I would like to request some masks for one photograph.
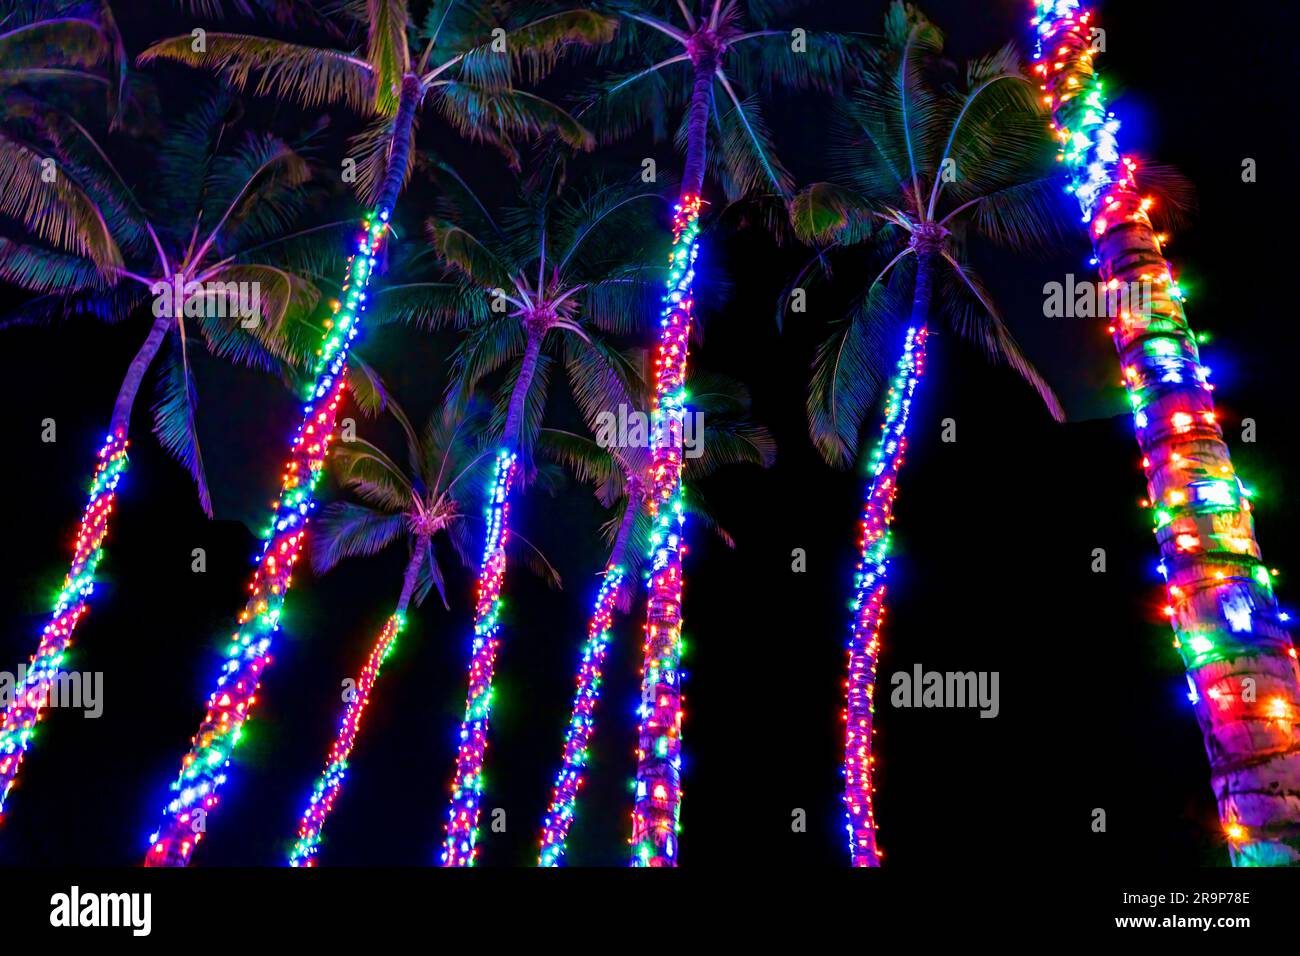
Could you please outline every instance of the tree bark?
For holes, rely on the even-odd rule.
[[[129,423],[134,403],[146,373],[159,351],[166,335],[176,321],[172,315],[163,315],[155,319],[145,340],[129,365],[119,390],[112,415],[110,431],[115,434],[119,432],[129,434]]]
[[[1211,767],[1211,782],[1234,865],[1300,865],[1300,745],[1295,722],[1300,716],[1300,670],[1255,538],[1249,500],[1244,497],[1220,429],[1195,340],[1129,163],[1120,157],[1114,131],[1102,125],[1101,90],[1095,86],[1090,16],[1048,13],[1036,24],[1043,50],[1035,65],[1057,130],[1084,135],[1090,145],[1067,157],[1103,279],[1151,290],[1150,313],[1117,316],[1111,330],[1134,408],[1136,431],[1152,506],[1157,510],[1156,533],[1167,583],[1168,612]]]
[[[429,536],[420,534],[413,542],[413,550],[405,570],[403,578],[403,586],[396,609],[398,614],[405,614],[417,582],[420,565],[426,554],[429,544]]]
[[[694,80],[688,115],[687,150],[682,183],[682,194],[688,196],[699,196],[702,192],[704,176],[706,171],[708,126],[713,102],[713,87],[718,59],[716,48],[703,47],[692,53]]]
[[[412,74],[404,77],[392,132],[386,172],[377,202],[377,209],[380,214],[386,213],[391,214],[395,206],[406,175],[413,135],[413,121],[422,96],[419,77]]]
[[[530,327],[527,333],[525,350],[521,363],[520,370],[510,395],[507,416],[503,432],[503,439],[507,446],[516,451],[521,450],[523,424],[526,411],[528,395],[537,367],[544,334],[535,331]]]

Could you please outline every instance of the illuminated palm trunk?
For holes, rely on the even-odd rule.
[[[1300,745],[1294,723],[1300,715],[1300,676],[1295,653],[1254,536],[1249,495],[1235,473],[1216,418],[1208,378],[1184,312],[1183,299],[1134,181],[1136,163],[1120,154],[1116,135],[1120,124],[1107,111],[1101,82],[1094,76],[1091,15],[1074,0],[1038,1],[1034,27],[1040,44],[1035,65],[1072,180],[1070,188],[1080,203],[1103,281],[1123,290],[1148,289],[1150,308],[1120,313],[1111,329],[1133,410],[1168,595],[1167,608],[1211,767],[1211,780],[1234,865],[1300,865]]]
[[[633,481],[629,483],[628,503],[587,628],[587,638],[581,650],[576,686],[560,769],[557,774],[540,841],[539,866],[561,866],[574,816],[577,798],[584,780],[583,774],[588,762],[588,746],[594,727],[594,715],[615,609],[626,575],[624,564],[628,542],[639,510],[639,484]]]
[[[348,769],[348,759],[353,748],[378,675],[406,621],[405,615],[416,583],[420,561],[424,559],[426,541],[416,541],[404,575],[403,588],[395,612],[386,622],[360,674],[344,712],[340,727],[326,760],[326,766],[317,781],[301,818],[297,837],[289,856],[289,865],[296,867],[314,867],[324,825],[333,809]]]
[[[534,379],[546,330],[543,322],[528,322],[524,353],[507,408],[502,447],[498,451],[493,478],[487,490],[486,526],[484,552],[477,587],[466,708],[460,731],[456,765],[450,789],[451,798],[440,861],[444,867],[473,867],[478,857],[477,840],[496,651],[499,645],[499,618],[507,559],[505,549],[509,535],[509,502],[514,489],[528,392]]]
[[[488,489],[484,554],[478,579],[466,708],[460,729],[456,767],[451,786],[451,799],[440,862],[445,867],[466,867],[474,865],[478,856],[477,838],[496,650],[499,645],[499,616],[503,603],[501,595],[507,563],[505,548],[509,534],[509,499],[518,466],[518,454],[503,446],[498,452],[492,481]]]
[[[130,415],[144,377],[157,354],[173,321],[170,315],[157,316],[144,343],[132,359],[116,399],[108,436],[99,452],[88,501],[74,541],[73,559],[37,648],[0,719],[0,814],[17,777],[23,760],[48,701],[50,690],[61,668],[75,629],[88,609],[88,601],[93,591],[95,570],[103,555],[103,543],[115,503],[116,488],[128,463],[127,452]]]
[[[272,661],[271,646],[291,580],[292,569],[305,542],[305,530],[314,505],[314,489],[322,473],[344,389],[347,357],[366,308],[366,289],[385,238],[409,154],[412,122],[419,98],[419,85],[406,78],[392,134],[387,174],[376,211],[364,222],[364,230],[348,263],[348,272],[333,319],[328,324],[314,369],[314,378],[283,474],[281,488],[249,588],[250,595],[226,650],[226,659],[207,703],[206,712],[165,805],[161,826],[151,837],[145,866],[185,866],[206,831],[207,818],[217,806],[219,789],[226,780],[231,757],[254,706],[262,673]]]
[[[648,505],[652,521],[648,594],[638,734],[637,764],[631,845],[633,866],[677,866],[677,835],[680,807],[682,697],[680,679],[683,577],[681,560],[685,550],[682,469],[688,347],[693,308],[694,263],[698,249],[699,216],[707,153],[707,132],[718,53],[705,34],[697,34],[689,46],[695,80],[688,115],[687,152],[680,199],[675,210],[669,277],[655,362],[655,392],[652,413],[652,462],[650,467]]]
[[[851,863],[856,867],[874,867],[880,864],[873,800],[873,768],[874,696],[882,623],[885,613],[886,582],[891,538],[888,528],[907,445],[906,433],[912,396],[924,371],[926,328],[910,328],[886,399],[882,433],[869,461],[871,480],[865,500],[861,522],[860,558],[855,571],[852,626],[849,644],[845,712],[845,801]],[[928,309],[929,285],[918,282],[918,291],[925,288],[922,314]]]

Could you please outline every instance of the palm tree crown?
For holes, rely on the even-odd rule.
[[[1023,75],[1013,46],[970,62],[960,76],[940,58],[943,34],[910,5],[895,3],[886,17],[885,43],[874,52],[839,117],[833,156],[840,170],[836,183],[816,183],[801,191],[790,207],[796,234],[820,247],[789,287],[797,287],[826,261],[826,251],[868,243],[886,263],[817,354],[808,406],[810,431],[827,461],[844,463],[853,457],[863,422],[893,357],[884,353],[897,337],[886,332],[906,310],[922,264],[927,282],[933,269],[938,305],[957,331],[1015,369],[1035,387],[1056,419],[1064,415],[1052,390],[1020,351],[989,292],[964,255],[958,239],[970,235],[1026,254],[1060,246],[1071,234],[1073,216],[1063,201],[1059,173],[1034,88]]]

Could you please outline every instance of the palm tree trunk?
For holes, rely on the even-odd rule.
[[[129,432],[129,422],[134,402],[147,371],[159,351],[167,333],[176,321],[172,315],[165,314],[156,318],[145,340],[129,365],[115,402],[110,428],[113,434]]]
[[[404,575],[402,592],[395,612],[386,622],[359,676],[347,702],[338,733],[328,754],[324,770],[318,779],[300,822],[297,839],[290,853],[289,865],[295,867],[315,867],[323,827],[334,806],[348,768],[348,761],[380,670],[405,624],[405,615],[428,544],[427,538],[420,538],[415,541]]]
[[[1053,116],[1104,282],[1149,291],[1150,308],[1119,315],[1111,326],[1133,409],[1167,586],[1169,615],[1210,764],[1212,786],[1234,865],[1300,865],[1300,746],[1295,722],[1300,715],[1300,668],[1254,534],[1251,509],[1224,442],[1194,336],[1187,323],[1181,297],[1134,180],[1135,164],[1118,153],[1117,124],[1108,116],[1092,64],[1091,15],[1041,4],[1035,23],[1040,44],[1035,66]]]
[[[162,824],[152,837],[145,866],[185,866],[206,832],[207,818],[215,809],[233,751],[253,707],[262,672],[271,662],[271,646],[295,564],[305,541],[305,529],[314,505],[314,488],[322,472],[344,390],[346,363],[351,343],[359,331],[366,306],[363,297],[388,230],[392,206],[380,205],[365,219],[365,230],[348,262],[348,272],[333,322],[326,332],[314,370],[314,379],[283,475],[281,489],[249,589],[250,595],[227,649],[227,657],[207,703],[206,712],[165,805]],[[400,181],[406,163],[413,109],[410,104],[419,87],[404,82],[385,182]]]
[[[680,807],[681,725],[680,662],[681,644],[682,556],[685,550],[681,471],[687,357],[693,306],[693,284],[706,149],[707,127],[716,54],[706,49],[693,58],[696,79],[688,122],[687,167],[673,225],[673,245],[670,254],[670,274],[656,358],[652,461],[649,477],[648,505],[653,523],[651,561],[637,754],[638,762],[632,837],[633,866],[676,866],[676,837]]]
[[[520,370],[511,393],[503,435],[503,440],[506,446],[516,451],[520,450],[523,426],[527,403],[528,393],[537,368],[545,332],[536,332],[530,328],[527,334],[524,354],[521,363]]]
[[[414,118],[421,99],[420,77],[408,74],[403,80],[397,113],[395,117],[389,152],[389,160],[384,181],[378,199],[377,209],[390,212],[394,209],[407,171],[413,134]]]
[[[505,549],[509,534],[509,495],[517,472],[518,453],[505,445],[498,452],[493,479],[487,490],[486,535],[483,559],[478,581],[466,709],[461,725],[456,766],[451,787],[451,799],[441,859],[442,866],[465,867],[475,865],[478,852],[477,843],[484,761],[490,712],[494,663],[498,646],[499,616],[503,604],[501,594],[507,562]]]
[[[166,315],[156,318],[146,338],[129,365],[116,400],[106,441],[99,452],[89,498],[75,538],[73,559],[49,621],[11,699],[0,716],[0,812],[15,781],[38,722],[42,717],[53,681],[57,676],[77,625],[88,609],[88,600],[93,590],[94,573],[103,554],[102,545],[113,509],[117,484],[127,465],[129,422],[133,404],[148,368],[156,356],[173,320]]]
[[[626,575],[625,561],[627,549],[640,507],[640,482],[634,479],[628,483],[627,504],[587,629],[587,638],[580,655],[580,663],[561,766],[556,776],[552,797],[541,831],[539,866],[559,866],[566,851],[567,838],[573,821],[577,797],[583,782],[583,772],[588,760],[587,748],[594,728],[594,713],[599,694],[602,671],[613,622],[613,616]]]
[[[851,864],[856,867],[873,867],[881,864],[873,805],[873,776],[874,688],[880,648],[880,632],[884,614],[892,508],[907,447],[906,431],[912,397],[923,372],[927,331],[924,323],[931,295],[932,256],[919,257],[912,320],[891,387],[886,397],[882,434],[870,460],[871,477],[861,519],[860,559],[855,570],[852,625],[848,656],[848,673],[846,682],[845,798]]]
[[[688,115],[687,150],[682,183],[682,193],[684,197],[699,196],[702,192],[707,156],[707,132],[713,100],[713,87],[718,59],[716,48],[701,45],[692,51],[692,60],[694,80]]]
[[[499,646],[499,618],[507,560],[505,548],[509,533],[509,503],[514,487],[528,393],[535,375],[546,330],[529,325],[520,369],[511,392],[495,473],[489,489],[484,557],[479,574],[466,708],[460,731],[456,766],[451,786],[451,798],[441,858],[442,865],[450,867],[473,866],[477,860],[477,843],[483,771],[489,722],[496,650]]]

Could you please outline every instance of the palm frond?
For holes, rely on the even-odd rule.
[[[136,61],[142,64],[164,59],[211,70],[239,91],[249,89],[254,95],[289,99],[308,107],[341,103],[364,116],[371,113],[376,102],[387,102],[379,97],[373,68],[364,60],[333,50],[304,46],[273,39],[230,33],[207,33],[204,50],[196,50],[194,37],[186,35],[157,41],[140,54]],[[250,89],[249,82],[255,73],[259,77]]]
[[[901,316],[906,315],[906,303],[898,291],[898,283],[877,282],[861,297],[847,317],[837,322],[830,335],[819,346],[815,355],[807,405],[810,434],[815,445],[826,461],[833,466],[846,467],[855,459],[863,423],[886,379],[887,364],[893,360],[887,353],[886,343],[893,340]]]
[[[333,502],[325,507],[314,522],[309,536],[312,566],[317,573],[326,573],[345,558],[374,555],[386,547],[403,534],[405,518],[402,514],[385,514],[363,506],[347,502]]]
[[[163,448],[189,472],[195,483],[203,510],[210,518],[214,515],[199,443],[195,418],[197,397],[189,362],[186,342],[182,333],[175,329],[169,335],[170,343],[166,350],[158,380],[157,399],[154,408],[154,432]]]
[[[962,263],[949,253],[945,253],[944,258],[952,270],[950,289],[943,294],[943,305],[951,313],[953,326],[957,332],[983,349],[990,358],[1004,362],[1025,379],[1037,392],[1056,421],[1065,421],[1065,413],[1054,391],[1021,350],[1011,334],[984,283],[967,263]]]

